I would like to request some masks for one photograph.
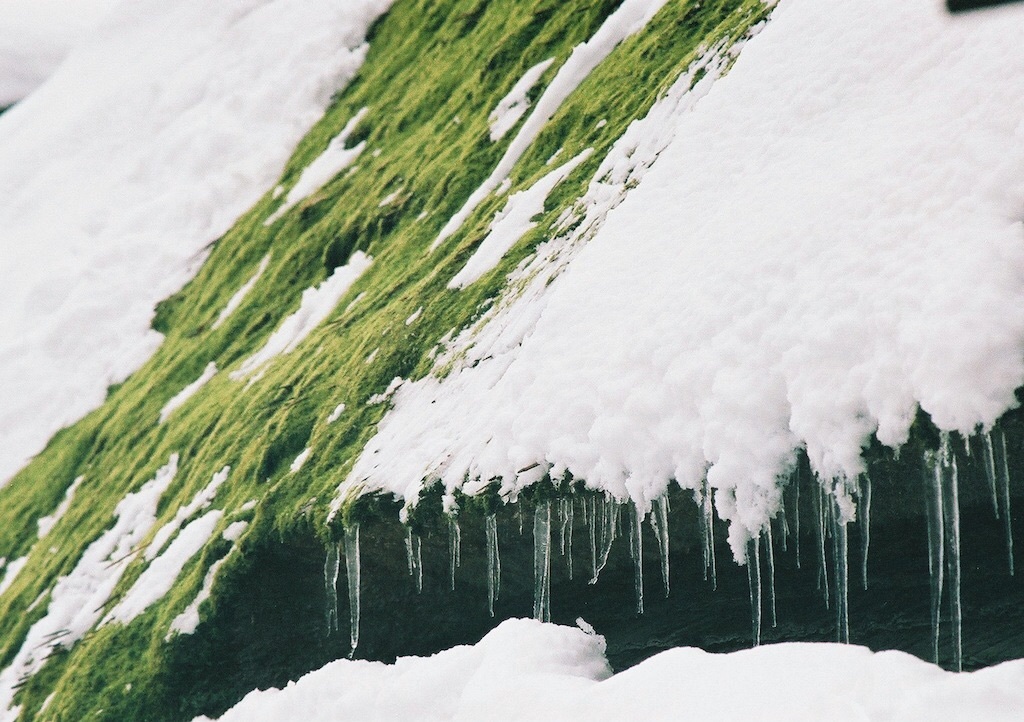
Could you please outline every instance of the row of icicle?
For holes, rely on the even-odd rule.
[[[648,515],[609,496],[589,495],[538,502],[535,508],[532,527],[534,546],[534,618],[547,623],[551,618],[551,573],[553,529],[559,530],[559,553],[565,558],[569,579],[573,578],[573,529],[576,512],[581,511],[589,545],[589,584],[595,584],[620,533],[620,519],[625,513],[633,568],[637,614],[644,612],[643,523],[648,521],[657,540],[664,595],[669,596],[669,503],[667,495],[655,500]],[[962,670],[962,632],[959,485],[956,460],[948,435],[943,432],[939,449],[924,454],[926,511],[928,530],[933,656],[938,663],[942,596],[948,584],[953,640],[953,666]],[[849,643],[849,549],[847,523],[842,519],[839,497],[855,499],[861,542],[860,584],[867,590],[871,508],[871,480],[866,474],[853,482],[815,483],[811,511],[815,524],[817,583],[826,606],[835,612],[837,642]],[[329,547],[324,570],[328,602],[327,623],[329,633],[338,630],[337,584],[343,545],[350,610],[350,644],[353,655],[359,640],[361,594],[359,524],[346,527],[342,544]],[[763,610],[767,607],[771,627],[777,626],[775,595],[775,535],[771,521],[748,545],[745,563],[748,575],[753,646],[760,645]],[[1014,574],[1009,478],[1005,436],[999,429],[976,437],[996,519],[1003,519],[1010,575]],[[801,568],[800,529],[800,467],[782,492],[784,501],[775,522],[782,551],[787,551],[792,536],[797,568]],[[698,506],[705,580],[717,589],[714,506],[706,479],[694,498]],[[501,567],[496,513],[485,517],[488,608],[491,617],[500,592]],[[423,571],[420,537],[408,527],[406,538],[408,569],[418,592],[422,591]],[[450,589],[455,590],[456,570],[461,564],[461,530],[457,516],[448,516]],[[793,507],[792,528],[786,510],[786,498]],[[830,573],[826,550],[830,544],[833,564]],[[523,534],[523,520],[520,512],[519,531]],[[763,586],[767,575],[767,600]]]

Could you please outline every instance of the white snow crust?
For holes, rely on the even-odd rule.
[[[769,722],[872,721],[897,722],[973,720],[1015,721],[1024,705],[1024,661],[1009,662],[973,673],[953,674],[902,652],[873,652],[863,647],[818,643],[791,643],[765,646],[728,654],[711,654],[695,648],[677,648],[662,653],[612,677],[604,655],[604,638],[576,629],[526,620],[508,620],[472,646],[456,647],[428,658],[404,657],[391,664],[340,659],[284,688],[252,692],[220,719],[224,722],[281,722],[298,718],[310,722],[339,722],[352,719],[481,720],[700,720],[704,722]]]
[[[746,44],[733,69],[697,104],[680,101],[653,135],[672,139],[653,167],[546,291],[534,285],[457,345],[465,361],[445,379],[405,384],[341,492],[383,487],[414,501],[424,474],[456,487],[469,479],[500,477],[508,495],[540,475],[516,472],[538,463],[557,477],[565,470],[596,488],[646,507],[673,480],[695,489],[706,475],[737,556],[779,507],[779,476],[787,474],[799,448],[806,448],[814,470],[824,479],[853,478],[862,471],[861,449],[873,432],[886,445],[902,444],[919,404],[941,429],[965,431],[990,424],[1015,403],[1013,392],[1024,380],[1024,172],[1024,45],[1020,31],[1023,11],[1013,8],[950,19],[933,0],[842,2],[835,0],[783,0],[764,30]],[[601,198],[600,174],[592,198]]]
[[[261,261],[254,275],[247,280],[245,284],[231,297],[213,325],[211,329],[217,329],[228,319],[241,304],[265,271],[271,258],[268,253]]]
[[[84,480],[84,476],[78,476],[67,489],[64,497],[53,513],[37,520],[38,534],[39,539],[45,537],[67,512],[70,508],[77,490],[80,485]]]
[[[24,556],[10,561],[4,565],[4,573],[2,578],[0,578],[0,596],[9,589],[28,561],[28,556]]]
[[[201,375],[194,381],[185,387],[177,394],[168,401],[160,411],[159,422],[164,423],[174,411],[183,405],[209,381],[215,376],[218,370],[215,362],[210,362],[205,368]]]
[[[605,59],[620,42],[643,29],[667,0],[626,0],[610,15],[590,39],[574,48],[570,56],[559,69],[491,174],[471,195],[460,210],[450,218],[431,247],[431,252],[459,229],[477,206],[506,179],[516,163],[564,101],[601,61]]]
[[[172,519],[161,527],[154,535],[143,555],[148,562],[157,558],[167,543],[178,531],[185,521],[200,511],[209,507],[212,503],[220,488],[226,481],[230,473],[230,466],[226,466],[214,474],[209,484],[198,492],[189,502],[178,509]]]
[[[122,380],[150,357],[162,338],[149,327],[155,303],[176,291],[195,273],[209,246],[275,182],[297,142],[321,115],[331,96],[353,76],[366,54],[365,33],[372,22],[389,7],[391,0],[240,0],[229,2],[135,0],[116,4],[89,38],[83,39],[44,84],[0,117],[0,299],[0,385],[6,392],[0,415],[0,483],[10,478],[55,432],[103,402],[108,385]]]
[[[17,718],[17,710],[9,710],[19,681],[38,672],[55,648],[71,646],[96,625],[111,594],[134,558],[134,552],[156,523],[156,511],[159,500],[176,475],[179,456],[175,453],[165,465],[137,491],[127,495],[116,507],[114,524],[88,546],[73,570],[67,575],[58,579],[51,592],[46,614],[30,628],[24,641],[11,663],[0,674],[0,718],[6,722]]]
[[[545,201],[552,190],[567,177],[581,163],[592,154],[592,149],[587,149],[566,163],[545,175],[528,188],[509,197],[504,208],[498,212],[489,227],[487,235],[465,265],[447,284],[448,289],[463,288],[473,283],[496,266],[512,246],[537,224],[532,219],[543,211]]]
[[[223,511],[218,509],[210,511],[186,525],[164,551],[151,562],[125,595],[103,620],[103,624],[114,622],[128,624],[166,594],[172,587],[186,564],[208,543],[223,515]]]
[[[325,184],[354,162],[364,149],[366,145],[364,141],[351,148],[345,147],[350,136],[358,124],[365,116],[368,110],[365,106],[353,116],[338,135],[332,139],[325,150],[306,167],[278,209],[265,220],[264,225],[271,225],[297,203],[318,190]]]
[[[554,58],[549,58],[529,68],[515,84],[506,96],[501,99],[489,116],[489,136],[492,142],[500,140],[521,118],[529,107],[528,93],[537,83],[542,75],[554,61]]]
[[[318,286],[303,291],[299,309],[284,319],[262,348],[242,363],[230,376],[233,380],[240,380],[258,370],[278,355],[290,353],[331,313],[354,282],[369,268],[373,259],[360,251],[355,251],[346,265],[335,268],[332,274]]]

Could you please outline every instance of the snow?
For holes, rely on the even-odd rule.
[[[449,289],[464,288],[473,283],[495,267],[509,250],[530,230],[538,225],[531,219],[543,212],[545,201],[550,192],[592,154],[592,149],[588,149],[544,176],[527,189],[513,194],[490,224],[487,235],[460,271],[446,284]]]
[[[166,594],[172,587],[184,567],[209,541],[223,516],[223,510],[211,510],[182,528],[175,539],[159,556],[154,559],[121,600],[105,617],[102,624],[113,622],[128,624]]]
[[[327,423],[332,423],[338,420],[344,412],[346,407],[345,403],[339,403],[331,412],[327,419]]]
[[[198,627],[200,621],[199,608],[201,604],[210,598],[217,573],[228,557],[224,557],[211,565],[205,576],[201,590],[190,604],[172,621],[166,641],[170,640],[175,634],[193,634]]]
[[[240,380],[260,369],[278,355],[290,353],[322,322],[328,317],[351,286],[372,263],[372,258],[360,251],[355,251],[346,265],[335,268],[332,274],[318,286],[303,291],[299,309],[284,319],[260,350],[243,362],[239,368],[229,375],[234,380]]]
[[[182,406],[210,380],[215,376],[218,370],[216,366],[215,362],[210,362],[205,368],[201,375],[194,381],[185,387],[177,394],[168,401],[160,411],[159,423],[164,423],[174,411]]]
[[[332,95],[354,75],[366,53],[365,34],[371,23],[390,6],[390,0],[356,0],[340,3],[323,0],[239,0],[232,3],[135,1],[116,4],[96,30],[82,39],[45,83],[0,118],[0,300],[6,312],[0,318],[0,385],[7,391],[0,415],[0,484],[10,478],[57,431],[103,403],[108,385],[122,380],[146,361],[162,340],[149,326],[155,304],[175,292],[196,272],[210,245],[277,180],[296,143],[321,116]],[[101,7],[100,0],[57,3],[20,0],[18,7],[49,7],[73,20]],[[0,22],[0,37],[20,36],[5,23]]]
[[[463,206],[445,225],[431,247],[431,252],[459,229],[477,206],[507,177],[519,159],[564,101],[602,60],[606,58],[621,41],[642,30],[667,0],[625,0],[589,40],[575,47],[566,62],[561,66],[491,174],[471,195]]]
[[[67,489],[64,497],[52,514],[38,519],[37,522],[39,539],[45,537],[67,512],[70,508],[77,490],[80,485],[84,480],[84,476],[78,476]]]
[[[832,644],[786,643],[726,654],[711,654],[695,648],[673,648],[612,677],[604,655],[604,638],[579,629],[523,620],[507,620],[473,646],[456,647],[428,658],[406,657],[391,665],[375,662],[340,660],[310,673],[284,688],[252,692],[219,719],[224,721],[277,722],[290,719],[329,722],[351,719],[513,720],[562,719],[587,720],[688,719],[722,722],[745,720],[791,722],[829,720],[908,722],[915,720],[1016,720],[1024,702],[1024,661],[1016,661],[968,674],[953,674],[901,652],[874,652],[862,647]]]
[[[301,470],[302,467],[312,452],[312,447],[306,447],[294,459],[290,466],[290,473],[296,473]]]
[[[37,673],[55,648],[71,646],[85,635],[98,621],[111,594],[132,561],[134,552],[156,523],[156,511],[159,500],[176,475],[179,455],[175,454],[137,492],[130,493],[116,506],[113,525],[87,547],[75,567],[69,574],[58,579],[52,590],[45,615],[31,626],[21,646],[10,663],[0,674],[0,719],[6,721],[16,719],[17,715],[9,710],[20,680]]]
[[[48,78],[72,48],[100,22],[117,0],[77,0],[70,2],[63,0],[0,0],[0,108],[13,104],[28,95]]]
[[[7,591],[28,562],[28,555],[12,560],[4,566],[4,574],[0,582],[0,595]]]
[[[364,140],[351,148],[345,147],[350,135],[365,116],[369,109],[364,107],[353,116],[338,135],[332,139],[325,150],[304,169],[298,180],[289,192],[285,200],[274,213],[265,220],[264,226],[270,226],[296,204],[319,189],[351,164],[362,152],[366,145]]]
[[[246,282],[229,300],[213,325],[211,329],[217,329],[228,319],[241,304],[265,271],[270,261],[270,254],[267,254],[261,261],[256,272]]]
[[[245,521],[237,521],[228,525],[222,534],[223,538],[228,541],[237,542],[248,527],[249,523]]]
[[[189,503],[180,507],[173,518],[159,529],[147,547],[144,556],[147,561],[151,561],[157,557],[167,542],[180,528],[185,521],[200,511],[209,507],[216,496],[219,489],[226,481],[230,473],[230,467],[226,466],[214,474],[209,484],[198,492]]]
[[[550,58],[535,65],[526,71],[509,92],[498,104],[489,115],[489,133],[492,143],[500,140],[519,120],[525,113],[530,104],[527,95],[554,61],[554,58]]]
[[[421,305],[417,310],[406,319],[404,323],[407,326],[413,324],[421,315],[423,311],[423,307]]]
[[[969,432],[992,423],[1015,402],[1013,391],[1024,379],[1024,248],[1019,208],[1024,207],[1024,147],[1018,142],[1024,109],[1024,48],[1019,34],[1020,9],[1010,8],[950,20],[932,0],[900,2],[782,1],[764,30],[746,43],[734,67],[700,102],[666,118],[672,140],[648,172],[546,291],[533,289],[498,315],[502,323],[467,343],[478,343],[448,378],[404,385],[345,487],[390,489],[410,500],[423,476],[440,477],[451,488],[469,479],[501,477],[507,494],[517,489],[516,471],[537,463],[647,508],[672,479],[696,490],[706,475],[737,558],[779,506],[779,477],[788,473],[798,449],[805,448],[815,471],[824,479],[854,479],[862,470],[861,450],[874,432],[883,444],[900,446],[920,405],[941,429]]]

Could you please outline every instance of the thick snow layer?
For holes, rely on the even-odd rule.
[[[409,497],[410,483],[432,472],[457,486],[462,478],[501,476],[513,488],[517,472],[539,462],[645,506],[673,479],[695,488],[706,474],[737,555],[778,507],[778,476],[787,472],[801,446],[822,478],[854,477],[862,470],[861,449],[872,433],[889,446],[904,442],[918,403],[941,428],[965,431],[990,424],[1015,403],[1013,392],[1024,380],[1024,172],[1024,45],[1020,31],[1024,11],[1009,9],[950,19],[933,0],[842,2],[835,0],[781,1],[766,29],[747,43],[735,66],[694,109],[671,117],[673,142],[540,301],[509,307],[476,368],[461,367],[442,383],[407,384],[395,396],[396,407],[350,477],[352,487],[383,485]],[[403,459],[381,476],[368,454],[390,462],[399,451]]]
[[[530,187],[509,197],[504,208],[496,215],[489,227],[487,235],[460,271],[447,285],[448,289],[463,288],[471,284],[496,266],[512,246],[537,224],[532,219],[543,211],[545,201],[552,190],[592,153],[592,149],[587,149],[541,178]]]
[[[194,381],[185,387],[177,394],[168,401],[160,411],[159,422],[164,423],[174,411],[183,405],[209,381],[215,376],[218,370],[215,362],[210,362],[205,368],[201,375]]]
[[[184,567],[209,541],[223,516],[223,510],[210,511],[186,525],[166,549],[150,563],[121,600],[104,619],[102,623],[116,622],[128,624],[166,594],[172,587]]]
[[[253,692],[219,719],[225,722],[281,722],[294,719],[328,722],[356,719],[478,720],[657,720],[688,719],[716,722],[747,720],[789,722],[831,720],[903,722],[922,720],[1017,720],[1024,705],[1024,661],[1010,662],[970,674],[954,674],[901,652],[874,653],[860,646],[796,643],[773,645],[727,654],[711,654],[695,648],[677,648],[660,654],[624,672],[610,677],[602,638],[577,629],[524,620],[507,620],[472,647],[458,647],[427,658],[400,658],[394,665],[341,659],[307,675],[284,688]]]
[[[0,117],[0,305],[0,385],[6,392],[0,415],[0,482],[5,481],[59,429],[103,402],[108,385],[123,379],[149,357],[162,338],[149,327],[155,303],[179,289],[195,271],[210,245],[274,183],[298,140],[321,115],[331,96],[354,75],[366,53],[365,32],[392,0],[240,0],[229,2],[135,0],[116,5],[90,39],[82,41],[44,85]]]
[[[74,569],[68,575],[58,579],[51,592],[46,614],[30,628],[24,641],[11,663],[0,674],[0,718],[6,722],[18,716],[9,709],[20,680],[37,672],[55,648],[72,646],[97,623],[110,596],[134,557],[133,553],[155,525],[158,500],[176,476],[178,459],[176,455],[136,492],[128,494],[115,508],[115,523],[87,547]]]
[[[248,279],[246,283],[231,297],[213,325],[211,329],[216,329],[224,323],[241,304],[265,271],[270,261],[270,256],[268,253],[261,261],[254,275]]]
[[[331,313],[351,286],[372,263],[372,258],[360,251],[355,251],[346,265],[335,268],[332,274],[318,286],[303,291],[299,309],[284,319],[262,348],[242,363],[230,376],[234,380],[240,380],[261,368],[278,355],[290,353]]]
[[[272,224],[294,205],[316,191],[350,165],[361,153],[365,147],[365,140],[350,148],[346,148],[346,144],[352,132],[367,113],[368,109],[364,107],[350,119],[338,136],[331,140],[326,149],[306,167],[278,209],[265,220],[264,225],[268,226]]]
[[[617,10],[609,16],[590,39],[574,48],[566,62],[561,66],[491,174],[471,195],[461,209],[451,217],[431,246],[432,251],[459,229],[476,207],[506,179],[516,163],[564,101],[586,78],[595,67],[610,54],[621,41],[642,30],[667,0],[624,0]]]
[[[101,21],[117,0],[0,0],[0,109],[20,100],[45,81],[76,43]]]
[[[69,510],[74,498],[75,493],[80,485],[84,480],[84,476],[78,476],[66,490],[64,497],[53,513],[37,520],[38,536],[41,539],[48,534],[52,529]]]
[[[489,135],[492,142],[500,140],[521,118],[529,107],[528,93],[537,83],[542,75],[555,60],[550,58],[535,65],[526,71],[509,92],[497,105],[489,116]]]

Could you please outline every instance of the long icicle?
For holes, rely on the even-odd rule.
[[[327,624],[327,634],[338,631],[339,626],[338,613],[338,601],[337,586],[340,570],[340,544],[329,544],[324,565],[324,579],[327,602],[326,620]]]
[[[534,618],[542,622],[550,622],[551,525],[551,501],[545,501],[538,504],[535,510],[533,531],[534,539]]]
[[[406,545],[409,574],[413,579],[418,594],[422,592],[422,567],[421,540],[420,536],[414,533],[411,527],[407,527]]]
[[[830,608],[829,585],[828,569],[825,549],[827,506],[825,502],[825,493],[819,482],[816,486],[816,492],[814,496],[816,503],[817,530],[819,551],[818,585],[823,592],[823,596],[826,608]]]
[[[936,453],[928,450],[925,454],[925,489],[927,524],[929,548],[929,563],[933,660],[937,665],[939,661],[939,638],[941,610],[941,597],[944,585],[944,531],[941,474],[941,464]]]
[[[601,534],[601,548],[597,566],[594,575],[588,583],[596,584],[600,573],[607,563],[611,548],[616,537],[619,518],[619,503],[613,499],[606,499],[603,503]]]
[[[958,476],[956,460],[950,445],[948,434],[944,434],[940,454],[942,491],[947,563],[950,585],[949,592],[953,638],[954,666],[957,672],[962,671],[962,629],[960,527],[958,491]]]
[[[849,643],[849,614],[848,610],[849,594],[848,569],[848,535],[846,523],[842,520],[837,498],[834,498],[829,516],[832,526],[833,558],[833,571],[834,577],[837,642],[844,643]]]
[[[714,509],[713,500],[709,484],[705,476],[702,482],[702,528],[704,539],[704,549],[705,581],[709,572],[713,590],[717,590],[717,570],[714,531]]]
[[[1000,457],[998,476],[1006,541],[1008,565],[1010,575],[1014,576],[1013,538],[1010,501],[1009,474],[1005,434],[999,429],[998,434]]]
[[[456,570],[461,566],[461,530],[458,519],[455,515],[448,516],[449,528],[450,579],[450,590],[455,591]]]
[[[775,562],[774,545],[770,520],[763,533],[766,547],[766,556],[769,586],[770,620],[772,628],[777,628],[776,596],[775,577]]]
[[[800,533],[801,522],[800,517],[800,494],[801,478],[799,456],[795,471],[794,496],[794,535],[795,541],[796,563],[797,570],[801,568]]]
[[[350,615],[350,659],[354,656],[359,641],[360,621],[361,585],[359,523],[345,527],[344,542]]]
[[[644,611],[643,568],[643,548],[642,529],[643,515],[639,508],[634,506],[630,519],[630,545],[631,555],[634,566],[634,586],[637,614],[642,615]]]
[[[574,499],[570,497],[562,501],[565,506],[564,514],[562,552],[566,559],[567,568],[569,579],[573,580],[573,537],[574,515]]]
[[[590,553],[591,565],[591,578],[596,578],[598,574],[597,565],[597,546],[596,542],[597,520],[597,500],[596,496],[591,496],[584,500],[587,508],[588,529]]]
[[[988,483],[993,511],[996,519],[1000,519],[999,502],[999,497],[997,491],[997,468],[993,438],[992,439],[993,431],[989,431],[981,437],[984,453],[983,457],[986,479]]]
[[[858,513],[861,530],[861,545],[862,549],[861,566],[862,585],[864,590],[868,590],[868,565],[870,541],[870,522],[872,491],[870,475],[866,473],[861,478],[861,484],[860,501]]]
[[[496,513],[491,513],[486,516],[485,523],[487,555],[487,577],[488,599],[488,609],[490,616],[494,618],[494,604],[500,594],[500,559],[498,541]]]
[[[667,493],[654,502],[652,522],[656,522],[656,531],[659,543],[659,549],[661,565],[661,572],[665,597],[669,596],[670,592],[669,527],[668,515],[669,509],[669,500]]]
[[[746,561],[750,599],[752,630],[752,646],[756,647],[760,645],[761,631],[761,618],[762,596],[760,567],[759,540],[756,536],[747,545],[747,557]]]

